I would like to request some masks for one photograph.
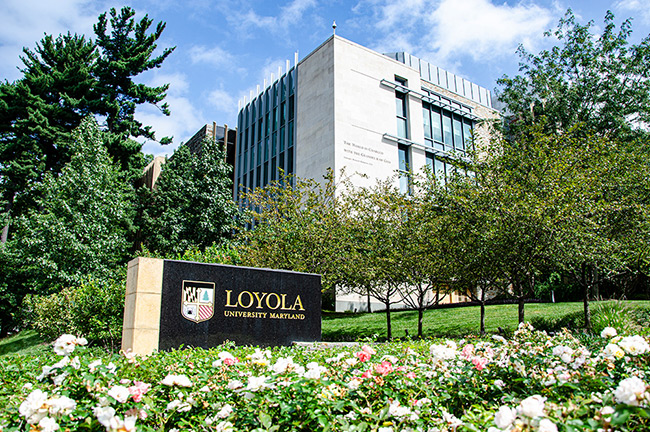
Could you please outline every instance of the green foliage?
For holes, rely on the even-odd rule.
[[[47,173],[57,176],[76,151],[69,147],[72,132],[87,115],[98,115],[106,117],[108,137],[100,143],[124,172],[125,181],[130,181],[142,170],[143,159],[140,153],[142,144],[128,138],[142,136],[153,139],[154,135],[150,127],[144,126],[134,118],[135,107],[143,103],[158,104],[165,98],[166,85],[153,88],[133,82],[133,78],[150,69],[159,67],[174,48],[166,49],[160,56],[153,56],[157,41],[165,26],[160,22],[154,32],[147,34],[152,21],[146,16],[136,24],[133,18],[135,11],[125,6],[119,13],[111,8],[109,21],[103,13],[95,27],[97,41],[87,40],[84,36],[67,34],[56,37],[47,34],[32,50],[24,48],[22,78],[13,83],[0,83],[0,170],[3,213],[10,214],[12,221],[38,207],[40,189],[33,185],[42,181]],[[170,114],[164,103],[160,109],[166,114]]]
[[[178,256],[177,260],[191,261],[195,262],[224,264],[233,265],[237,265],[241,264],[241,259],[238,248],[230,243],[225,242],[218,245],[216,244],[209,246],[202,250],[195,248],[189,249]]]
[[[592,323],[591,334],[595,335],[599,335],[605,327],[614,327],[620,335],[630,335],[641,331],[647,327],[648,309],[636,303],[613,300],[597,302],[592,311]],[[577,310],[569,313],[565,313],[560,310],[558,314],[550,315],[546,314],[533,317],[530,321],[533,326],[538,329],[548,331],[557,332],[563,329],[578,330],[583,329],[585,320],[583,311]]]
[[[329,172],[320,184],[317,180],[285,176],[263,188],[258,188],[245,195],[243,202],[250,208],[245,220],[254,228],[238,234],[242,264],[247,266],[281,269],[321,274],[324,291],[331,288],[340,281],[343,273],[350,269],[346,260],[347,237],[343,231],[346,225],[343,221],[344,213],[335,194],[336,185],[334,173]]]
[[[518,128],[520,124],[529,125],[544,117],[549,132],[567,131],[581,123],[586,134],[629,136],[635,128],[630,119],[647,122],[650,118],[650,85],[648,65],[650,61],[650,37],[644,38],[638,45],[628,43],[632,32],[631,19],[625,20],[617,30],[612,12],[606,14],[601,34],[593,34],[593,21],[583,25],[578,22],[570,9],[554,31],[548,31],[545,35],[558,41],[558,45],[535,55],[527,52],[521,46],[518,51],[521,59],[520,74],[512,78],[505,76],[497,82],[502,88],[498,97],[506,104],[508,113],[514,116],[514,128]]]
[[[24,279],[28,289],[45,293],[56,291],[64,286],[77,285],[91,275],[102,279],[127,260],[129,247],[128,236],[132,229],[133,207],[129,201],[130,187],[124,183],[102,144],[102,134],[93,118],[86,118],[73,133],[68,146],[74,150],[72,158],[59,175],[47,174],[41,183],[35,186],[38,190],[38,207],[16,221],[16,233],[6,246],[17,256],[13,261],[21,264],[15,271]]]
[[[395,343],[339,346],[281,347],[266,349],[228,344],[210,349],[189,349],[160,352],[147,356],[104,354],[76,345],[84,342],[68,334],[67,339],[73,349],[66,359],[48,352],[38,356],[11,355],[0,358],[0,368],[6,383],[0,388],[1,422],[5,431],[24,430],[27,424],[36,424],[45,415],[62,430],[134,429],[148,431],[179,429],[197,430],[296,431],[392,431],[439,427],[441,431],[503,429],[589,431],[610,430],[643,431],[648,429],[648,402],[643,396],[650,367],[646,341],[636,337],[620,343],[625,358],[606,354],[616,340],[602,338],[580,339],[566,331],[551,337],[524,324],[509,338],[418,341],[407,340]]]
[[[629,303],[618,300],[610,300],[597,303],[594,308],[592,319],[592,327],[594,334],[600,334],[604,328],[609,327],[615,328],[620,335],[630,335],[634,333],[638,330],[638,323],[642,326],[646,326],[647,322],[637,323],[635,320],[636,316],[632,313],[634,308]]]
[[[66,333],[83,335],[90,341],[115,351],[119,347],[122,332],[125,288],[126,284],[124,276],[115,279],[89,280],[77,286],[67,287],[57,293],[49,295],[31,295],[26,299],[25,306],[31,312],[28,321],[30,326],[35,329],[40,337],[47,341],[51,341]]]
[[[164,256],[178,255],[192,249],[202,250],[229,237],[233,229],[237,212],[237,208],[232,199],[232,182],[230,178],[231,167],[226,163],[222,149],[213,140],[205,140],[200,154],[191,154],[188,146],[180,146],[163,166],[161,174],[152,193],[141,189],[144,196],[144,203],[142,233],[143,243],[146,248]]]

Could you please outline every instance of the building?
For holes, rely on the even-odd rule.
[[[144,186],[151,190],[153,190],[155,184],[162,171],[162,165],[166,162],[166,158],[163,156],[157,156],[143,169],[143,174],[136,184],[137,187]]]
[[[237,135],[237,130],[229,129],[227,125],[219,126],[214,122],[211,124],[207,124],[202,127],[186,142],[181,144],[187,146],[192,154],[201,156],[203,140],[208,139],[219,144],[223,148],[226,162],[234,168],[231,177],[234,185],[234,170]],[[143,185],[152,190],[162,170],[162,165],[166,162],[166,158],[162,156],[157,156],[145,168],[142,176],[137,185]]]
[[[454,168],[454,161],[463,157],[471,144],[471,136],[483,136],[488,131],[479,125],[479,120],[496,118],[500,115],[492,106],[490,91],[407,53],[381,54],[340,37],[334,35],[286,71],[242,105],[238,120],[238,146],[235,161],[235,197],[236,201],[244,189],[263,186],[278,178],[279,168],[300,177],[319,178],[330,168],[338,175],[343,167],[347,174],[364,173],[365,177],[355,176],[354,183],[366,187],[406,169],[418,170],[428,164],[437,175],[444,176]],[[365,299],[346,296],[337,299],[337,309],[362,309]],[[408,182],[406,176],[398,180],[403,191],[407,191]]]
[[[217,125],[215,121],[210,124],[206,124],[198,131],[184,144],[189,148],[191,153],[201,155],[203,141],[207,138],[219,144],[224,151],[226,161],[229,165],[234,167],[235,161],[235,152],[237,140],[237,130],[229,129],[227,125],[221,126]],[[234,181],[234,168],[230,179]]]

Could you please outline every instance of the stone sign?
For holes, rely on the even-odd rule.
[[[262,345],[288,345],[294,342],[319,341],[321,336],[321,287],[319,275],[286,271],[146,258],[137,258],[129,262],[128,269],[122,348],[140,354],[186,346],[209,348],[230,340],[239,344]]]

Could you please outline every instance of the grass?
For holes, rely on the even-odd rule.
[[[366,313],[344,313],[324,312],[322,319],[322,341],[354,341],[366,338],[386,340],[386,312]],[[478,335],[479,330],[480,308],[476,306],[454,308],[425,310],[423,324],[425,337],[439,337],[460,338],[470,335]],[[0,340],[0,356],[12,354],[36,356],[51,349],[50,345],[45,343],[33,330],[25,330],[19,333]],[[486,307],[486,331],[490,334],[498,333],[499,326],[508,334],[512,333],[518,326],[517,304],[491,305]],[[537,316],[547,317],[560,317],[572,313],[582,311],[583,306],[581,302],[569,303],[541,304],[537,303],[525,304],[525,317],[527,322]],[[391,316],[393,337],[400,338],[406,336],[406,330],[410,336],[417,336],[417,311],[392,311]],[[624,303],[650,309],[650,301],[633,301]],[[592,311],[596,309],[598,303],[592,302]]]
[[[0,340],[0,356],[10,354],[33,355],[37,355],[51,348],[32,330],[23,330],[23,331]]]
[[[370,314],[332,313],[323,313],[322,330],[322,340],[327,341],[352,341],[365,337],[375,337],[380,340],[386,339],[386,312],[378,312]],[[442,337],[459,338],[470,335],[479,335],[480,308],[476,306],[428,310],[424,312],[423,328],[424,337]],[[498,333],[499,326],[507,333],[511,333],[518,327],[518,306],[514,304],[486,306],[486,333]],[[583,307],[582,301],[573,303],[533,303],[525,305],[525,318],[527,322],[536,316],[553,317],[560,317],[570,313],[582,311]],[[407,331],[410,336],[417,336],[417,311],[396,311],[391,313],[392,333],[393,337],[405,337]],[[629,302],[642,307],[650,307],[650,302],[646,301]],[[591,302],[592,309],[597,303]]]

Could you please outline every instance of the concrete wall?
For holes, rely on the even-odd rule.
[[[376,52],[341,38],[335,38],[335,81],[336,85],[335,104],[336,127],[335,131],[336,169],[345,168],[348,175],[357,173],[367,175],[366,179],[355,176],[353,182],[358,185],[373,185],[377,179],[387,179],[399,168],[397,143],[383,138],[384,134],[397,135],[395,90],[380,83],[383,79],[394,83],[396,76],[406,79],[409,86],[419,89],[420,79],[417,71]],[[411,133],[423,140],[421,105],[419,101],[408,99],[409,119],[414,119],[414,113],[419,113],[415,118],[419,119],[420,126],[410,125]]]
[[[298,177],[321,179],[329,167],[335,169],[334,150],[334,100],[335,96],[334,77],[334,40],[330,38],[303,60],[298,66],[298,74],[296,86],[296,117],[295,172]]]

